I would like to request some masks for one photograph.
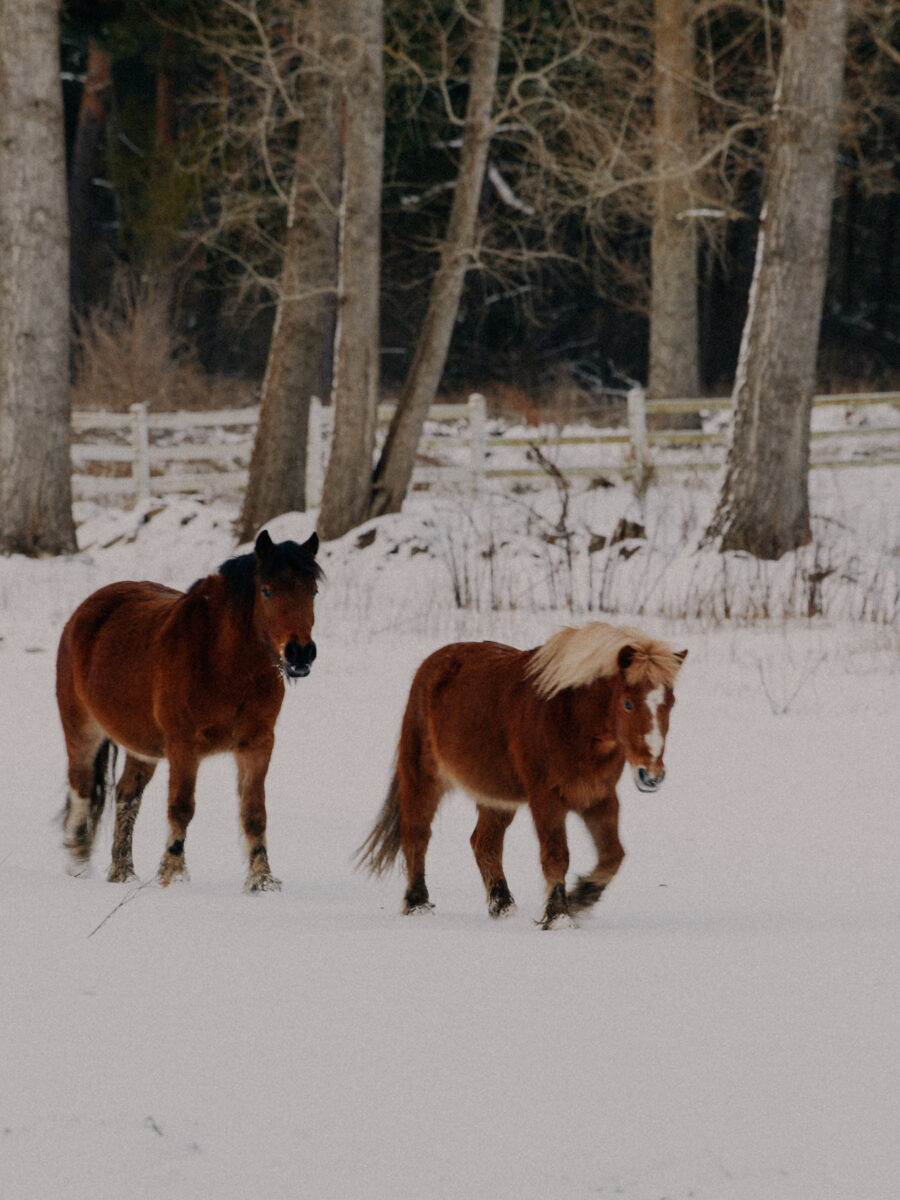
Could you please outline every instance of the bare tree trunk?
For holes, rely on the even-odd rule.
[[[248,541],[264,523],[280,513],[306,509],[306,463],[310,401],[314,394],[324,395],[330,388],[330,342],[333,336],[334,302],[337,278],[337,231],[341,170],[341,93],[337,70],[340,5],[328,0],[314,0],[306,9],[310,38],[307,50],[308,68],[302,76],[300,102],[303,115],[298,137],[293,184],[289,200],[281,290],[262,389],[260,417],[237,536]]]
[[[344,157],[340,217],[339,271],[332,399],[335,428],[325,480],[318,529],[323,540],[337,538],[366,519],[368,513],[380,371],[380,226],[384,129],[383,48],[383,14],[381,0],[351,0],[347,24],[351,47],[346,67]]]
[[[827,263],[839,111],[841,101],[848,0],[786,0],[782,56],[772,118],[772,142],[756,259],[733,394],[734,426],[719,506],[704,540],[717,542],[722,550],[745,550],[761,558],[774,559],[810,541],[808,486],[810,414]]]
[[[0,552],[36,555],[67,553],[76,549],[71,502],[69,439],[69,352],[68,233],[61,84],[59,74],[59,28],[57,0],[0,0],[0,305]]]
[[[111,83],[112,60],[109,54],[92,39],[89,46],[85,82],[80,104],[68,185],[70,242],[71,250],[71,300],[73,309],[80,314],[94,299],[90,283],[93,272],[92,236],[93,180],[96,172]]]
[[[692,206],[692,180],[690,171],[697,131],[697,104],[693,84],[695,73],[694,53],[693,0],[655,0],[654,161],[656,182],[651,241],[651,280],[648,396],[653,399],[697,396],[699,386],[698,353],[697,261],[698,244],[696,222],[688,214]]]
[[[375,474],[371,510],[372,515],[399,511],[411,481],[417,448],[427,412],[433,402],[442,375],[457,313],[464,280],[473,258],[476,220],[491,134],[491,111],[495,93],[504,10],[503,0],[482,0],[474,23],[469,88],[458,177],[440,263],[414,357],[399,398],[397,409]]]

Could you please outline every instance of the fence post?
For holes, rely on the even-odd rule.
[[[132,475],[135,493],[135,506],[150,497],[150,471],[148,411],[145,403],[139,402],[131,405],[129,410],[132,417],[132,442],[133,452]]]
[[[486,439],[486,400],[482,394],[474,393],[469,396],[468,411],[472,482],[473,495],[478,496],[483,492],[485,483],[485,468],[487,452]]]
[[[306,501],[307,509],[316,508],[321,504],[323,481],[323,457],[324,425],[322,403],[318,396],[313,396],[310,403],[308,423],[306,477]]]
[[[635,465],[635,485],[638,496],[642,496],[646,490],[648,472],[647,451],[646,394],[642,387],[634,387],[627,392],[627,414],[632,454]]]

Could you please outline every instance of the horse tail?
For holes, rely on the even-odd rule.
[[[392,867],[401,848],[399,789],[398,773],[395,769],[388,793],[376,822],[366,841],[360,846],[355,855],[357,869],[366,866],[370,874],[380,875]]]
[[[118,746],[108,738],[103,740],[95,753],[87,815],[91,840],[96,831],[104,812],[107,795],[115,786],[116,765],[118,750]],[[63,828],[68,828],[69,819],[72,809],[72,793],[67,792],[65,804],[60,816]]]
[[[118,746],[108,738],[102,742],[95,755],[90,800],[90,821],[92,830],[96,831],[103,813],[108,792],[115,787],[115,774]]]

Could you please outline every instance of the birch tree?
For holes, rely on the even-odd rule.
[[[697,106],[695,89],[693,0],[655,0],[654,119],[653,128],[655,188],[652,222],[648,395],[652,398],[696,396],[699,388],[697,274],[698,235],[696,221],[690,213],[695,192],[692,167],[697,134]]]
[[[335,539],[368,518],[376,417],[380,376],[380,232],[384,130],[383,17],[381,0],[333,0],[348,3],[344,135],[340,213],[339,269],[332,397],[334,412],[334,435],[324,482],[318,529],[323,540]]]
[[[372,515],[400,511],[415,465],[415,453],[428,411],[438,390],[467,272],[473,260],[476,218],[491,136],[491,110],[497,86],[497,68],[503,24],[503,0],[483,0],[473,17],[472,64],[469,74],[469,93],[463,130],[460,164],[446,237],[419,339],[373,481]]]
[[[503,0],[483,0],[471,19],[473,27],[469,87],[459,167],[445,241],[415,353],[403,386],[381,458],[375,473],[371,511],[372,515],[399,511],[411,480],[418,444],[429,406],[433,403],[445,363],[467,271],[472,264],[475,246],[476,222],[491,133],[491,111],[495,96],[504,7]]]
[[[72,514],[70,472],[68,236],[61,86],[59,74],[59,25],[57,0],[0,0],[0,305],[0,552],[35,555],[68,553],[77,549]]]
[[[771,145],[753,277],[733,393],[733,431],[718,508],[704,538],[725,550],[744,550],[760,558],[775,559],[811,540],[808,488],[810,418],[818,340],[826,276],[849,0],[787,0],[783,24],[783,47],[771,120]]]
[[[306,34],[301,51],[305,62],[298,81],[299,131],[297,138],[293,180],[287,200],[287,222],[278,305],[261,392],[260,415],[238,532],[239,539],[248,541],[265,522],[282,512],[306,510],[306,462],[311,396],[329,391],[334,302],[337,273],[337,214],[341,175],[341,136],[342,90],[339,65],[342,5],[330,0],[311,0],[306,9]]]

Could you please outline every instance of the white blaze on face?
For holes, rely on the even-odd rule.
[[[656,759],[661,756],[664,748],[664,737],[660,728],[659,717],[660,708],[665,702],[665,686],[660,686],[647,694],[645,702],[650,712],[651,718],[651,724],[645,738],[645,742],[649,753]]]

